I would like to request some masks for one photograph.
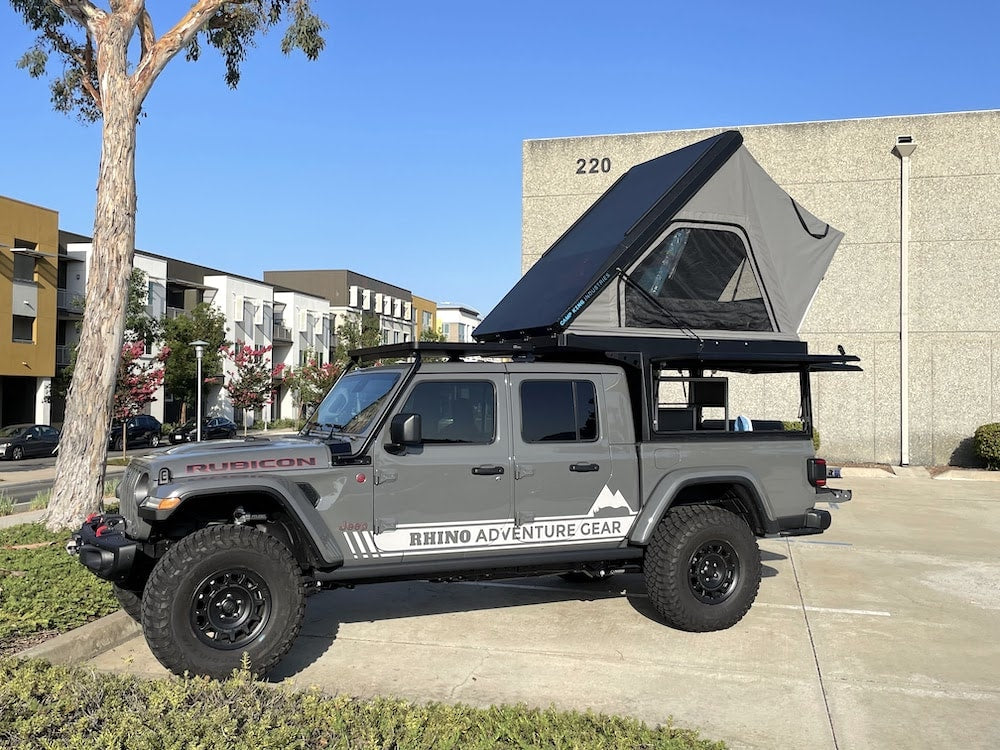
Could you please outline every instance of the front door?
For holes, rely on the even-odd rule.
[[[413,413],[421,415],[422,444],[387,451],[388,426],[375,450],[375,545],[381,554],[403,553],[403,557],[465,555],[488,552],[513,530],[511,449],[507,387],[502,365],[479,365],[473,374],[420,374],[402,397],[397,413]]]
[[[515,515],[522,537],[528,536],[544,546],[616,544],[627,534],[636,513],[621,493],[612,470],[612,455],[606,425],[604,394],[601,374],[551,373],[513,373],[511,380],[514,432],[515,492]]]

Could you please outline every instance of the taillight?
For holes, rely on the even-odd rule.
[[[826,486],[827,476],[827,463],[825,459],[819,458],[812,458],[807,460],[807,475],[809,483],[815,487],[822,487]]]

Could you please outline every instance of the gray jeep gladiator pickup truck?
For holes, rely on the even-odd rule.
[[[642,571],[652,604],[667,625],[691,631],[713,631],[738,623],[753,603],[762,576],[756,537],[822,533],[832,522],[823,502],[850,499],[849,492],[827,488],[825,461],[814,456],[810,378],[814,372],[858,370],[854,356],[811,354],[797,335],[842,234],[802,208],[767,175],[732,130],[635,166],[623,175],[536,262],[473,332],[478,343],[389,345],[359,352],[297,437],[186,445],[130,463],[119,488],[120,514],[89,517],[69,545],[86,567],[112,582],[124,608],[140,621],[152,652],[168,669],[224,677],[248,654],[253,670],[264,674],[286,654],[300,628],[307,591],[404,579],[464,580],[554,573],[598,577],[617,570]]]
[[[754,363],[760,371],[799,371],[803,428],[785,431],[780,423],[757,422],[753,431],[741,431],[727,412],[728,369],[738,363],[716,359],[710,376],[695,361],[664,357],[638,369],[600,353],[563,346],[487,346],[414,343],[361,352],[361,358],[407,357],[404,364],[352,368],[341,377],[299,435],[187,445],[131,462],[119,487],[120,513],[90,517],[72,542],[83,564],[113,584],[124,609],[141,622],[152,653],[170,670],[225,677],[247,652],[254,670],[264,674],[286,654],[301,627],[306,593],[320,589],[406,579],[464,580],[558,573],[599,578],[617,570],[642,571],[652,603],[667,624],[692,632],[729,628],[749,611],[762,575],[755,537],[820,533],[830,525],[830,512],[816,505],[849,499],[849,492],[826,488],[826,465],[812,454],[809,367],[831,367],[831,359],[807,355]],[[665,387],[687,393],[682,406],[655,397]]]

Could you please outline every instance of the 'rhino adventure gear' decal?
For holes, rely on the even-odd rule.
[[[605,485],[586,515],[546,517],[516,526],[513,519],[503,519],[442,524],[437,523],[402,525],[393,530],[376,534],[366,531],[345,531],[344,535],[353,558],[374,558],[401,553],[408,556],[482,550],[489,551],[506,549],[596,543],[625,538],[637,514],[619,491],[612,491]]]

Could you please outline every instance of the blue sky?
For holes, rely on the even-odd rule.
[[[486,313],[518,278],[520,265],[521,143],[526,139],[998,108],[1000,8],[992,3],[771,2],[749,3],[589,2],[342,2],[314,1],[329,25],[326,50],[315,64],[279,53],[279,33],[264,39],[246,64],[238,91],[227,89],[219,59],[207,51],[196,65],[177,58],[164,72],[147,101],[139,131],[137,247],[256,278],[266,269],[350,268],[439,301],[461,301]],[[91,233],[101,131],[51,111],[47,86],[14,67],[32,39],[7,2],[0,2],[0,94],[5,106],[0,122],[3,164],[0,194],[57,209],[62,230]],[[183,3],[149,2],[158,33],[166,29]]]

